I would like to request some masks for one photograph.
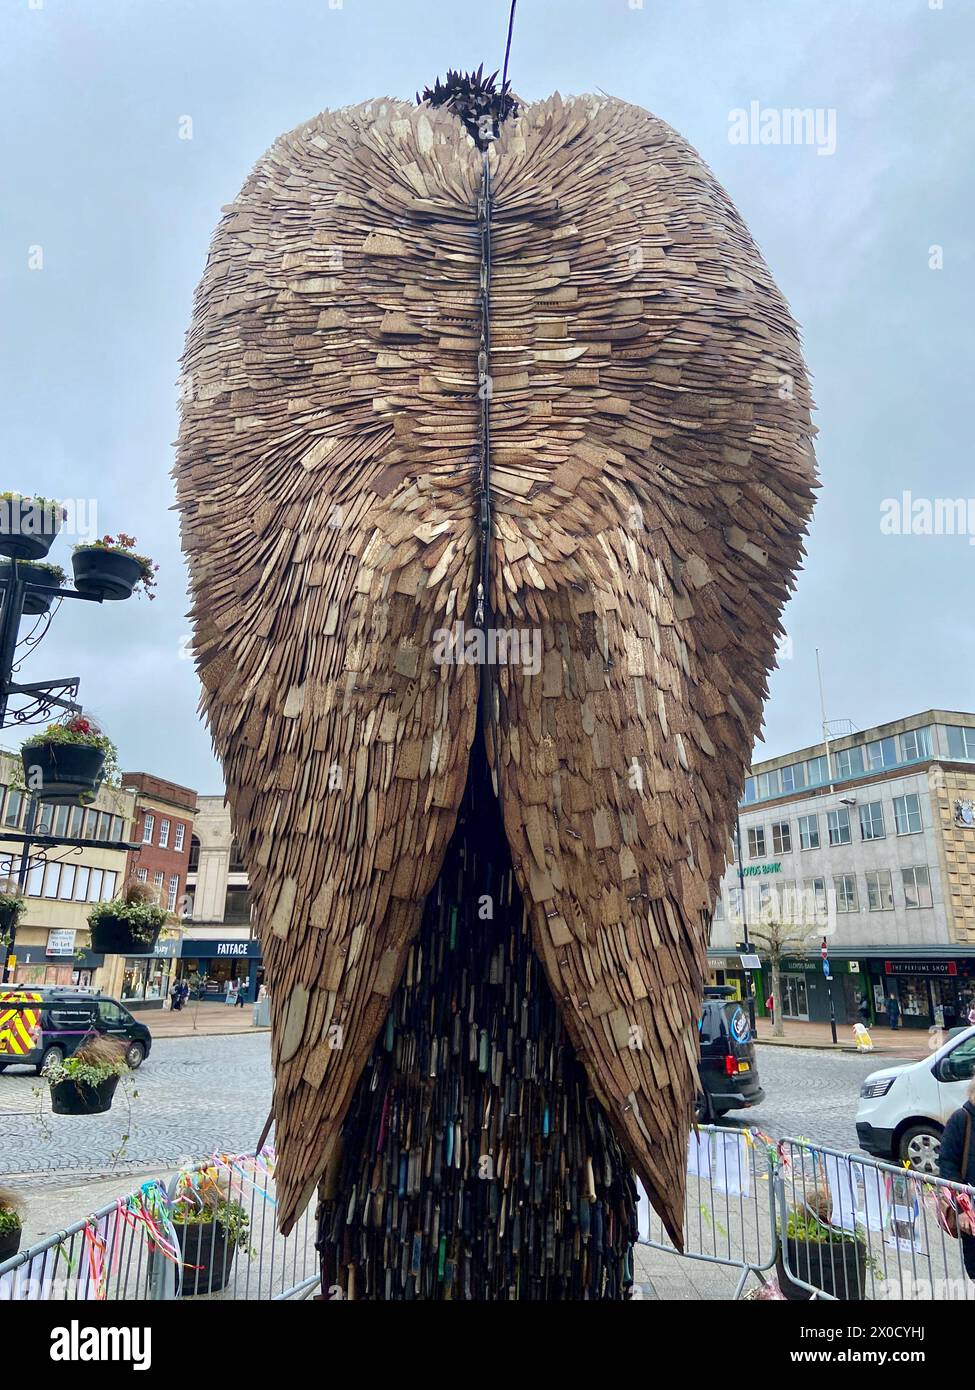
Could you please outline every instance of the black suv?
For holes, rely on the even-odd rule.
[[[698,1068],[700,1087],[696,1103],[696,1118],[700,1124],[719,1121],[728,1111],[752,1107],[764,1100],[765,1094],[759,1082],[754,1045],[746,1007],[732,997],[733,991],[728,986],[707,986],[699,1023],[700,1057]]]
[[[35,1067],[38,1074],[49,1061],[70,1056],[86,1038],[96,1034],[115,1038],[125,1045],[125,1060],[132,1069],[138,1068],[150,1051],[152,1040],[150,1031],[115,1000],[96,992],[84,993],[75,990],[9,985],[0,990],[0,1001],[4,995],[15,998],[37,993],[40,1001],[23,1003],[24,1017],[32,1025],[34,1018],[39,1021],[28,1029],[34,1045],[27,1053],[15,1054],[0,1037],[0,1072],[11,1066],[26,1065]]]

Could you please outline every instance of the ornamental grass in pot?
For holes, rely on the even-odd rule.
[[[102,954],[129,955],[143,955],[153,952],[161,930],[170,914],[155,901],[152,891],[146,885],[131,881],[125,888],[121,897],[94,905],[88,915],[92,951]]]
[[[250,1258],[255,1253],[249,1246],[249,1217],[243,1205],[223,1192],[211,1191],[203,1197],[198,1190],[187,1190],[177,1197],[170,1211],[170,1215],[182,1255],[182,1296],[214,1293],[226,1287],[232,1274],[236,1250],[240,1250]]]
[[[797,1278],[841,1301],[857,1301],[865,1298],[867,1259],[866,1245],[860,1235],[831,1225],[827,1219],[831,1208],[828,1197],[820,1191],[807,1204],[797,1203],[789,1213],[785,1235],[785,1249],[788,1259],[787,1272],[781,1233],[776,1258],[776,1269],[780,1291],[789,1301],[804,1301],[812,1298],[811,1292],[793,1281]]]
[[[23,1230],[22,1202],[10,1189],[0,1187],[0,1264],[19,1252]]]
[[[75,586],[82,593],[96,595],[105,600],[124,600],[140,589],[150,600],[154,598],[155,577],[159,567],[149,556],[142,555],[135,550],[136,538],[120,532],[117,537],[106,535],[97,541],[76,546],[72,555]]]
[[[125,1060],[124,1047],[116,1040],[101,1036],[93,1036],[85,1041],[71,1056],[48,1063],[42,1074],[50,1086],[52,1111],[57,1114],[89,1115],[110,1111],[119,1081],[130,1070]]]
[[[59,805],[83,804],[93,799],[104,780],[112,781],[117,775],[117,756],[115,746],[88,715],[75,715],[46,727],[24,741],[21,752],[26,788],[42,803]]]

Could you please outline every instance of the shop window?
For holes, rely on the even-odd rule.
[[[902,878],[906,908],[913,909],[929,907],[933,905],[929,871],[927,867],[914,867],[902,869]]]
[[[865,841],[885,838],[885,829],[882,804],[878,801],[859,807],[859,815],[861,839]]]
[[[897,797],[893,800],[896,832],[899,836],[921,832],[922,826],[919,796],[913,793]]]

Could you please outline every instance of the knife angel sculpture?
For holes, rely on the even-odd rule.
[[[659,118],[617,99],[554,96],[478,129],[453,103],[379,101],[320,115],[275,142],[223,214],[197,294],[185,353],[177,481],[203,699],[248,875],[271,995],[279,1219],[287,1232],[313,1193],[379,1204],[359,1225],[394,1230],[401,1204],[431,1185],[443,1159],[503,1183],[488,1219],[505,1223],[505,1178],[518,1181],[505,1118],[519,1109],[545,1190],[576,1163],[571,1146],[545,1167],[553,1116],[523,1089],[531,1070],[497,1024],[480,1027],[457,982],[436,974],[437,930],[457,932],[442,895],[466,789],[461,920],[492,923],[492,892],[478,881],[477,836],[500,807],[501,845],[480,858],[518,913],[568,1058],[584,1079],[580,1133],[605,1132],[605,1159],[635,1173],[678,1242],[708,925],[813,498],[810,396],[795,325],[736,209],[693,149]],[[406,1085],[367,1116],[384,1054],[429,1091],[450,1053],[497,1086],[490,1154],[447,1113],[469,1089],[463,1077],[399,1141],[404,1170],[382,1175]],[[417,1279],[432,1240],[433,1282],[456,1275],[472,1223],[460,1208],[427,1203],[402,1268]],[[406,1046],[393,1045],[423,970],[435,981]],[[460,1044],[432,1024],[433,1000],[455,1018]],[[562,1072],[531,1058],[558,1094]],[[347,1233],[337,1265],[355,1264]],[[433,933],[419,949],[425,910]]]

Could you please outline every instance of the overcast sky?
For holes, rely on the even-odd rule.
[[[974,709],[975,552],[968,535],[882,535],[881,503],[906,491],[927,499],[975,496],[971,440],[964,423],[972,412],[973,41],[975,5],[965,0],[790,0],[519,0],[510,73],[523,99],[600,89],[652,109],[692,141],[737,203],[801,326],[815,390],[823,486],[796,595],[786,613],[792,649],[771,681],[764,756],[815,742],[821,731],[814,648],[822,651],[829,716],[864,727],[933,706]],[[101,606],[65,602],[43,645],[23,664],[22,680],[79,674],[84,702],[117,740],[123,767],[145,769],[210,793],[223,788],[197,708],[198,684],[185,652],[187,599],[171,483],[178,360],[212,229],[252,166],[277,135],[317,112],[383,95],[407,98],[450,66],[500,65],[509,0],[54,0],[4,0],[0,9],[0,108],[5,150],[0,229],[0,435],[4,467],[0,488],[97,501],[99,533],[127,530],[160,564],[158,599]],[[733,143],[730,111],[806,107],[820,111],[824,137],[835,119],[835,147]],[[62,540],[51,555],[68,567],[71,547]]]

